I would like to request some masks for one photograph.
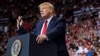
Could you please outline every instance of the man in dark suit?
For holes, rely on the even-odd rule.
[[[64,19],[58,18],[55,16],[55,12],[54,7],[51,3],[47,2],[43,2],[45,3],[41,3],[39,6],[40,12],[42,19],[39,20],[36,25],[34,32],[35,35],[37,35],[36,41],[38,41],[36,42],[40,44],[43,43],[45,41],[52,41],[56,43],[57,45],[58,56],[69,56],[68,53],[66,46],[65,40],[66,26],[66,20]],[[24,29],[19,29],[18,32],[22,31]],[[20,22],[18,21],[17,21],[18,23]]]

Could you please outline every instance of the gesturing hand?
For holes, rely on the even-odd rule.
[[[47,36],[45,35],[38,35],[38,37],[36,39],[37,43],[43,43],[45,39],[46,40],[47,40]]]
[[[17,22],[17,28],[18,28],[22,25],[23,21],[22,20],[22,16],[18,16],[18,19],[16,20]]]

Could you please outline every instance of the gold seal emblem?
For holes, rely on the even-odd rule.
[[[17,40],[14,41],[11,48],[11,52],[12,56],[18,56],[20,52],[21,48],[21,41],[17,39]]]

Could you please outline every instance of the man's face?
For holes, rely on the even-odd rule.
[[[52,10],[48,7],[50,6],[45,5],[40,7],[40,11],[41,17],[45,18],[44,19],[49,17],[51,13]]]

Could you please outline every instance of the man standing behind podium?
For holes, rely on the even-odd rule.
[[[38,44],[40,44],[44,42],[45,41],[52,41],[56,43],[57,45],[58,51],[57,49],[58,55],[59,56],[69,56],[67,50],[65,40],[66,27],[66,23],[65,19],[57,18],[55,14],[54,6],[50,3],[49,2],[46,2],[42,3],[39,5],[40,13],[42,19],[39,20],[36,25],[35,29],[34,34],[38,35],[37,36],[36,40]],[[19,27],[18,33],[21,31],[23,30],[19,30],[21,29]],[[18,21],[17,23],[19,23]]]

